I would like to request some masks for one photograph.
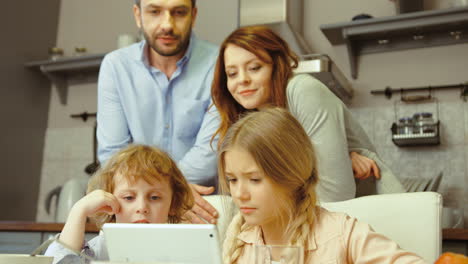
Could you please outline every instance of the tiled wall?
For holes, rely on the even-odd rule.
[[[48,193],[57,186],[63,185],[66,181],[75,177],[80,177],[87,174],[84,171],[85,167],[93,161],[93,127],[88,127],[65,128],[49,128],[46,133],[43,163],[42,168],[36,221],[41,222],[54,222],[55,207],[53,206],[50,214],[47,214],[44,204]]]
[[[439,103],[441,138],[441,144],[437,146],[413,147],[396,147],[391,140],[390,126],[395,120],[395,107],[381,107],[352,109],[352,111],[373,141],[380,155],[398,177],[403,178],[413,177],[418,178],[431,178],[443,172],[441,184],[438,190],[444,197],[444,206],[464,210],[464,222],[466,227],[468,222],[468,140],[468,103],[461,100],[456,101]],[[398,117],[409,116],[417,112],[436,112],[436,103],[405,104],[397,103]]]

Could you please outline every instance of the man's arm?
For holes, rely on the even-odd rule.
[[[210,143],[212,136],[219,127],[219,116],[215,107],[211,107],[206,112],[203,119],[202,124],[196,138],[194,146],[192,147],[178,163],[179,167],[188,181],[191,183],[208,186],[212,186],[216,183],[217,169],[217,155],[216,151],[217,141],[215,139],[211,145]]]
[[[210,144],[212,136],[219,126],[219,116],[215,107],[211,107],[206,112],[200,129],[197,135],[196,141],[194,145],[178,163],[179,167],[187,179],[191,184],[192,189],[195,200],[195,204],[191,211],[187,213],[186,217],[193,223],[201,224],[207,222],[215,224],[218,216],[217,210],[200,195],[207,195],[212,193],[216,184],[217,170],[217,154],[216,152],[217,140],[213,140],[212,144]]]
[[[116,152],[127,145],[131,141],[131,137],[119,94],[117,90],[118,85],[117,80],[117,75],[112,64],[112,57],[106,56],[102,62],[99,75],[98,86],[97,134],[98,144],[98,155],[99,161],[103,164]]]

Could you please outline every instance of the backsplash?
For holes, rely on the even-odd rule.
[[[395,106],[388,107],[356,108],[350,109],[364,128],[375,145],[380,155],[398,177],[402,178],[415,177],[431,178],[443,171],[443,176],[439,191],[444,197],[444,206],[463,209],[465,217],[465,227],[468,222],[468,193],[468,163],[468,103],[459,100],[452,102],[438,104],[441,124],[441,145],[437,146],[417,147],[408,147],[404,148],[395,146],[391,140],[390,126],[395,120]],[[45,146],[37,213],[37,221],[44,222],[53,222],[54,210],[48,215],[44,208],[45,199],[50,190],[65,183],[69,179],[78,176],[85,175],[84,168],[93,161],[92,147],[93,127],[76,127],[74,128],[59,128],[49,129],[46,134]],[[409,104],[399,105],[398,112],[399,117],[412,115],[417,112],[432,112],[436,115],[435,104]]]
[[[62,185],[70,179],[79,176],[87,175],[84,170],[86,166],[93,161],[93,127],[75,127],[73,128],[49,128],[46,133],[43,161],[41,175],[41,179],[37,209],[36,221],[41,222],[54,222],[55,208],[55,197],[52,203],[50,215],[46,213],[45,206],[45,201],[48,193],[56,187]]]
[[[439,103],[440,136],[441,144],[437,146],[397,147],[392,143],[390,127],[395,120],[395,106],[351,109],[354,115],[364,128],[375,145],[379,154],[399,178],[433,178],[443,171],[443,177],[438,192],[444,196],[444,206],[464,210],[465,226],[467,226],[468,219],[468,187],[468,104],[460,100],[452,102],[443,102]],[[418,112],[432,112],[437,117],[435,103],[425,103],[421,104],[398,104],[398,117],[410,116]]]

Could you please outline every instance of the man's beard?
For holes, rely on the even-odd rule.
[[[185,51],[189,44],[189,42],[191,34],[191,27],[185,36],[178,35],[174,35],[172,32],[168,33],[160,33],[158,34],[154,37],[150,37],[144,29],[143,30],[143,34],[146,41],[151,48],[157,53],[162,56],[166,56],[168,57],[177,55],[182,52]],[[171,50],[166,50],[157,45],[157,38],[161,36],[168,36],[174,38],[179,41],[175,48]]]

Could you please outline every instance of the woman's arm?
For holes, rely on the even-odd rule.
[[[288,105],[288,109],[298,120],[302,125],[311,140],[316,152],[319,174],[319,182],[317,187],[317,191],[319,199],[324,202],[330,202],[350,199],[355,197],[356,187],[349,155],[347,139],[347,133],[343,105],[341,101],[323,84],[319,81],[308,75],[297,75],[290,80],[287,87]]]

